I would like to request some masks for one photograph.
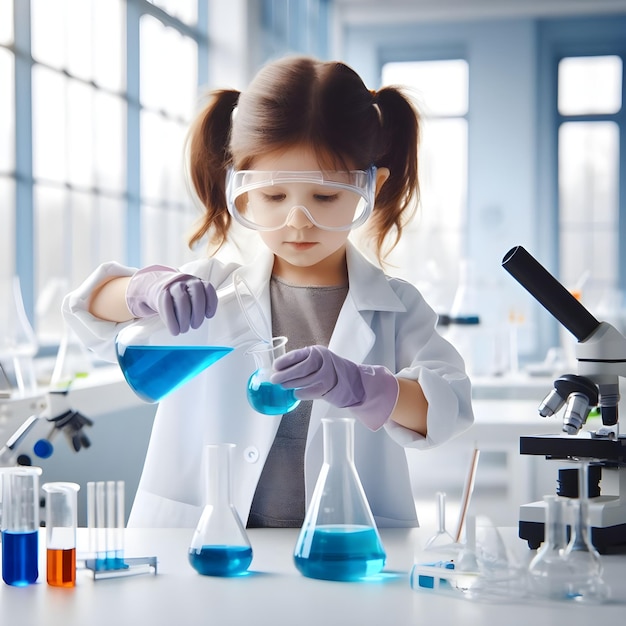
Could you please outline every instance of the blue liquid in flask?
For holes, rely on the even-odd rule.
[[[346,525],[322,525],[310,530],[313,536],[309,542],[306,537],[299,545],[310,545],[309,553],[307,557],[297,553],[294,557],[296,568],[305,576],[312,578],[341,581],[354,581],[377,574],[384,568],[386,556],[375,528],[368,526]]]
[[[261,382],[260,384],[254,380],[255,376],[254,373],[250,378],[248,383],[247,394],[248,400],[253,409],[260,413],[267,415],[281,415],[289,412],[295,408],[301,401],[295,397],[293,389],[284,389],[282,386],[268,382]]]
[[[253,554],[250,546],[204,545],[199,552],[193,548],[189,549],[188,556],[191,565],[199,574],[210,576],[236,576],[245,572],[251,563]]]
[[[171,392],[232,351],[232,347],[214,346],[160,346],[132,345],[126,347],[124,351],[118,350],[118,361],[128,383],[138,396],[148,402],[157,402]]]
[[[5,583],[14,586],[24,586],[35,583],[38,577],[38,532],[36,531],[24,532],[2,531],[2,576]]]

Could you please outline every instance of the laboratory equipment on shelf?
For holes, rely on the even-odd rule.
[[[47,583],[52,586],[61,587],[74,587],[76,583],[76,539],[77,517],[77,494],[80,488],[78,484],[70,482],[49,482],[42,486],[46,499],[45,507],[46,533],[46,559]]]
[[[274,337],[268,342],[259,342],[247,350],[247,354],[252,355],[255,361],[256,369],[248,380],[247,391],[247,396],[249,403],[257,412],[268,415],[280,415],[290,412],[300,404],[300,400],[295,397],[293,389],[285,389],[281,385],[271,383],[270,379],[275,359],[285,354],[285,348],[287,341],[287,337]]]
[[[355,581],[379,574],[385,565],[386,555],[371,510],[354,462],[354,418],[347,417],[322,418],[323,438],[323,464],[294,550],[294,560],[296,567],[305,577],[342,581]]]
[[[5,468],[0,475],[2,486],[1,531],[2,539],[2,578],[6,584],[14,586],[25,586],[36,582],[39,574],[38,567],[39,492],[39,477],[42,472],[41,467],[25,467]]]
[[[619,377],[626,377],[626,338],[614,327],[606,322],[600,322],[567,290],[520,245],[508,251],[501,264],[513,277],[577,339],[575,350],[578,374],[566,374],[555,381],[554,387],[539,406],[540,416],[547,417],[555,415],[564,407],[561,434],[538,436],[523,436],[520,440],[520,454],[544,455],[548,458],[576,464],[585,459],[601,469],[602,483],[610,486],[611,493],[591,497],[588,504],[591,540],[596,549],[602,552],[612,546],[626,543],[626,438],[619,433],[618,411],[619,397]],[[544,538],[545,502],[535,502],[520,506],[519,534],[533,548],[538,548]],[[583,429],[590,411],[597,406],[601,414],[602,424],[596,431]],[[579,497],[588,493],[587,489],[571,491],[561,485],[559,496]]]
[[[236,444],[226,443],[205,445],[203,452],[205,483],[205,504],[199,521],[193,535],[188,551],[189,564],[200,574],[210,576],[237,576],[245,573],[252,562],[253,552],[244,526],[232,501],[231,482],[231,456]]]
[[[93,425],[92,420],[71,408],[69,389],[50,392],[28,399],[20,399],[15,402],[11,400],[0,400],[0,415],[10,418],[16,416],[26,415],[25,419],[0,448],[0,467],[32,464],[32,456],[44,459],[49,458],[54,452],[53,442],[59,433],[63,433],[71,448],[77,452],[92,445],[84,429]]]
[[[34,331],[25,312],[19,278],[16,276],[0,280],[0,364],[2,364],[2,377],[8,379],[7,372],[10,373],[11,381],[3,380],[3,387],[7,381],[11,387],[14,381],[18,397],[27,397],[37,394],[38,388],[34,367],[34,359],[39,347]]]

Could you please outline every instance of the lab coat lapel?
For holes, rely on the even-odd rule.
[[[338,355],[357,363],[362,363],[371,351],[376,338],[372,328],[373,317],[379,311],[392,311],[401,312],[407,309],[389,285],[387,278],[381,270],[370,263],[349,241],[347,251],[347,260],[349,280],[349,291],[336,323],[328,348]],[[309,426],[309,435],[307,439],[307,449],[321,424],[321,419],[326,416],[338,415],[342,411],[323,401],[316,401],[313,405]]]

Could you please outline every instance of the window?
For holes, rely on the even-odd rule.
[[[560,272],[561,280],[568,288],[581,291],[582,300],[590,310],[607,313],[603,308],[613,305],[619,285],[619,201],[620,125],[617,115],[622,108],[622,59],[618,56],[563,57],[558,64],[557,98],[558,118],[558,189]]]
[[[207,84],[207,0],[177,0],[149,2],[145,0],[0,0],[0,216],[3,226],[0,236],[0,279],[19,273],[26,307],[42,344],[58,342],[62,328],[60,305],[62,297],[100,263],[109,259],[139,265],[157,261],[177,265],[191,257],[186,248],[186,235],[197,214],[183,181],[183,141],[198,99],[198,86]]]
[[[382,84],[406,86],[415,98],[422,117],[422,141],[419,154],[420,168],[421,203],[415,218],[405,231],[402,239],[388,260],[399,275],[420,287],[433,307],[446,311],[452,302],[464,249],[464,228],[466,217],[468,133],[468,63],[462,59],[400,62],[385,63],[382,72]]]

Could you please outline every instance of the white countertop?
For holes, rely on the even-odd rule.
[[[0,622],[42,626],[181,625],[194,624],[274,626],[367,625],[413,626],[420,624],[463,626],[494,624],[534,626],[563,623],[573,626],[587,626],[595,622],[622,624],[626,602],[626,555],[603,556],[607,580],[613,585],[614,596],[620,601],[598,607],[556,602],[535,603],[526,601],[507,604],[480,603],[411,589],[408,576],[415,558],[434,529],[382,529],[381,536],[389,559],[380,580],[350,583],[315,580],[302,577],[293,565],[292,554],[298,530],[254,529],[247,532],[255,553],[249,575],[233,578],[204,577],[196,573],[186,561],[192,530],[127,530],[125,556],[158,556],[158,574],[94,581],[90,571],[79,570],[75,589],[50,588],[45,581],[45,550],[40,551],[40,583],[20,588],[0,583]],[[503,529],[506,541],[515,551],[530,554],[513,529]],[[79,550],[86,538],[84,529],[79,529]]]

